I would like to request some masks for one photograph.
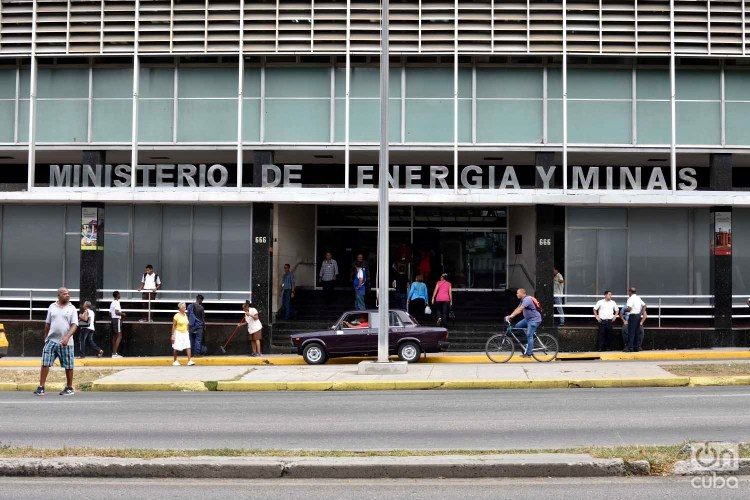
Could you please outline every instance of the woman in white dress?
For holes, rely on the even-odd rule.
[[[172,327],[171,340],[173,351],[173,366],[181,366],[177,358],[180,351],[186,350],[188,358],[188,367],[196,364],[192,359],[191,347],[188,327],[189,321],[186,311],[186,304],[182,302],[178,304],[179,311],[173,316],[173,323]]]

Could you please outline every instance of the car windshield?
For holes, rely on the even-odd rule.
[[[417,320],[410,314],[406,314],[413,325],[414,326],[419,326],[419,324]],[[405,322],[405,326],[410,326],[409,324]]]

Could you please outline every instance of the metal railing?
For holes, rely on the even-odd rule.
[[[646,304],[648,317],[657,320],[658,327],[662,327],[662,320],[694,319],[707,320],[714,318],[713,295],[639,295]],[[600,295],[586,295],[567,294],[554,297],[563,299],[564,304],[554,304],[554,318],[584,318],[589,319],[593,318],[593,309],[597,301],[604,297]],[[625,305],[628,297],[624,295],[613,295],[612,299],[617,303],[619,308]],[[562,308],[564,314],[558,314],[558,308]]]
[[[733,309],[732,318],[735,319],[746,319],[750,318],[750,298],[746,295],[732,295],[732,311]],[[735,314],[734,311],[736,309],[740,309],[744,311],[744,314]]]
[[[137,290],[119,289],[122,312],[144,316],[145,320],[152,322],[154,315],[175,313],[179,302],[191,303],[198,293],[204,295],[205,314],[217,316],[239,313],[244,302],[251,299],[251,291],[231,291],[159,290],[156,294],[156,298],[152,299],[150,294],[143,298],[144,291]],[[0,319],[24,319],[33,320],[35,313],[46,313],[49,304],[57,300],[57,288],[0,288]],[[113,289],[101,289],[102,298],[98,300],[100,319],[105,315],[112,300]],[[80,289],[68,289],[71,295],[71,300],[76,306],[80,306]]]

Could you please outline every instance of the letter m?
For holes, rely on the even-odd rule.
[[[72,182],[71,169],[72,169],[71,165],[63,165],[62,167],[59,165],[50,165],[49,182],[49,187],[58,187],[65,186],[70,187]]]
[[[592,166],[588,168],[588,170],[584,177],[582,166],[572,166],[573,182],[572,189],[599,189],[599,167]]]

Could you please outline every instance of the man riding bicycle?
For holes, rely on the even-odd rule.
[[[509,315],[505,317],[505,321],[510,322],[516,316],[523,314],[524,319],[518,322],[513,328],[526,329],[527,337],[527,343],[523,357],[531,357],[533,349],[535,332],[541,323],[542,319],[540,312],[541,310],[536,299],[528,295],[525,289],[519,288],[516,294],[517,298],[521,301],[518,307]]]

